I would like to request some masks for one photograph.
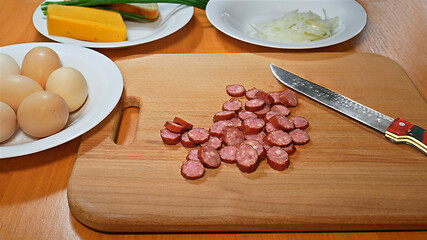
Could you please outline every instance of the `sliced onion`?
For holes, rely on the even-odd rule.
[[[318,15],[310,11],[308,12],[298,12],[297,9],[286,14],[282,17],[273,20],[269,22],[259,23],[261,24],[251,25],[255,31],[251,33],[252,36],[258,38],[274,42],[306,42],[315,41],[331,37],[334,33],[334,30],[338,27],[339,17],[328,18],[324,9],[325,20]]]

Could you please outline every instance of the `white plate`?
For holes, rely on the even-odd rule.
[[[145,43],[160,39],[169,35],[177,31],[187,24],[192,17],[194,12],[194,8],[189,6],[179,5],[175,4],[159,3],[159,10],[160,14],[159,19],[153,22],[141,23],[129,21],[125,21],[127,28],[127,41],[117,42],[95,42],[83,41],[59,36],[49,35],[47,28],[47,18],[43,14],[39,6],[35,11],[33,15],[33,24],[38,31],[43,35],[48,38],[55,41],[65,43],[83,46],[93,48],[111,48],[131,46]]]
[[[232,37],[242,41],[257,45],[274,48],[289,49],[306,49],[324,47],[340,43],[352,38],[362,31],[367,21],[367,15],[364,9],[360,4],[353,0],[266,0],[262,1],[246,0],[209,0],[206,10],[207,17],[211,24],[224,33]],[[281,17],[288,12],[295,10],[302,12],[312,11],[323,18],[323,8],[330,18],[337,16],[339,17],[339,26],[334,34],[329,38],[317,41],[300,43],[281,43],[273,42],[252,37],[249,33],[254,31],[250,25],[269,21]]]
[[[85,76],[88,86],[88,98],[82,107],[75,112],[71,113],[66,127],[61,131],[53,135],[39,139],[31,138],[20,130],[15,133],[12,138],[0,144],[0,159],[19,156],[37,152],[54,147],[78,137],[92,128],[102,121],[114,108],[120,99],[123,89],[123,79],[121,73],[115,63],[105,56],[93,50],[78,46],[56,43],[27,43],[0,47],[0,52],[8,54],[21,64],[26,53],[31,49],[38,46],[45,46],[54,50],[59,56],[63,65],[77,69]]]

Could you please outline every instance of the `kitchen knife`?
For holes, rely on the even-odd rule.
[[[384,134],[387,139],[394,143],[411,145],[426,155],[427,155],[427,132],[426,130],[403,119],[399,118],[394,119],[341,95],[291,73],[270,63],[271,69],[276,78],[282,83],[292,89],[329,107],[368,126]]]

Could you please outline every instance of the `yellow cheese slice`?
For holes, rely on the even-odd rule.
[[[53,35],[62,36],[81,40],[97,42],[114,42],[125,41],[127,38],[127,28],[120,14],[116,12],[112,11],[84,7],[49,4],[47,10],[47,20],[48,34]]]

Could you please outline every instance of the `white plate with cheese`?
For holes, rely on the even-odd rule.
[[[243,0],[210,0],[207,5],[206,10],[207,17],[212,25],[222,32],[232,37],[245,42],[261,46],[284,49],[307,49],[323,47],[334,45],[349,40],[361,32],[366,24],[367,20],[367,14],[363,7],[357,2],[353,0],[267,0],[263,1]],[[299,10],[299,12],[306,12],[310,11],[322,17],[323,18],[325,12],[329,18],[338,17],[338,26],[330,37],[320,40],[308,42],[275,42],[255,37],[251,34],[255,31],[253,26],[261,23],[268,22],[281,17],[295,10]]]
[[[72,67],[80,71],[85,78],[88,86],[88,97],[82,107],[70,114],[66,127],[59,132],[50,136],[43,138],[33,138],[25,134],[22,130],[18,129],[12,137],[4,142],[0,143],[0,159],[25,155],[45,150],[57,146],[73,139],[83,134],[91,129],[101,122],[116,106],[121,96],[123,89],[123,78],[121,73],[116,64],[104,55],[94,50],[75,45],[56,43],[27,43],[0,47],[0,53],[4,53],[10,56],[20,65],[28,51],[35,47],[42,46],[48,47],[55,51],[59,56],[63,66]]]
[[[177,31],[186,25],[192,17],[194,13],[194,7],[175,4],[159,3],[159,10],[160,16],[156,21],[150,22],[141,22],[125,21],[127,29],[127,40],[120,42],[95,42],[83,41],[59,36],[49,35],[47,27],[47,17],[43,15],[40,6],[36,9],[33,15],[33,24],[37,30],[39,32],[46,37],[54,41],[87,47],[92,48],[114,48],[132,46],[150,42],[163,38]]]

